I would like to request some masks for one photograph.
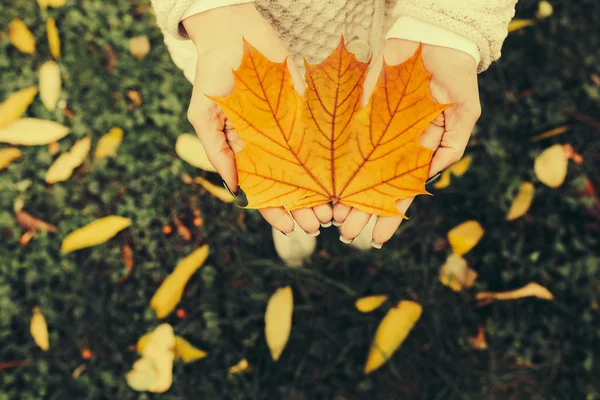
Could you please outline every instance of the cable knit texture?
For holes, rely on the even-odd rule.
[[[310,63],[322,62],[339,43],[340,34],[344,35],[347,43],[357,40],[368,43],[371,50],[376,53],[382,47],[386,32],[400,16],[409,16],[435,24],[473,40],[477,45],[481,54],[481,61],[477,70],[482,71],[499,57],[502,44],[507,35],[507,26],[514,13],[515,0],[256,0],[256,8],[266,18],[289,47],[291,54],[302,69],[301,57],[306,57]],[[196,53],[180,23],[181,17],[194,0],[152,0],[157,16],[157,22],[165,34],[165,41],[175,64],[181,68],[188,79],[193,80],[196,58]]]

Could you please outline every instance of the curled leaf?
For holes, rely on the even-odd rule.
[[[308,235],[296,226],[295,229],[295,233],[291,235],[286,235],[274,228],[272,228],[272,233],[275,249],[280,258],[290,267],[300,267],[305,260],[312,254],[316,246],[316,237]]]
[[[507,215],[506,219],[510,221],[518,218],[526,214],[530,207],[532,203],[534,196],[534,185],[530,182],[523,182],[520,187],[519,192],[515,198]]]
[[[480,306],[490,303],[497,300],[512,300],[527,297],[535,297],[546,300],[554,300],[552,293],[544,287],[534,282],[532,282],[523,287],[515,290],[500,292],[485,292],[477,293],[475,297],[477,301],[477,305]]]
[[[15,213],[15,218],[19,226],[29,231],[53,232],[53,233],[57,232],[57,228],[54,226],[39,219],[34,217],[26,211],[20,210]]]
[[[75,230],[66,236],[63,240],[61,250],[64,254],[81,249],[98,245],[107,241],[124,229],[130,226],[132,221],[130,219],[118,216],[108,216],[94,221],[83,227]]]
[[[466,261],[462,256],[455,254],[450,254],[440,270],[439,276],[440,282],[444,285],[450,287],[454,292],[459,292],[465,288],[469,288],[473,286],[477,277],[477,272],[469,268]]]
[[[41,66],[39,75],[40,91],[40,97],[46,109],[52,112],[55,111],[59,98],[60,100],[62,86],[60,70],[58,65],[53,61],[47,61]]]
[[[291,330],[293,307],[293,294],[290,286],[277,289],[268,302],[265,314],[265,330],[266,340],[273,360],[277,361],[282,353],[288,341]]]
[[[564,181],[567,174],[568,160],[565,154],[564,146],[557,144],[546,149],[535,159],[534,170],[536,177],[544,184],[552,188],[558,188]]]
[[[7,167],[14,161],[21,158],[21,154],[22,155],[20,150],[16,148],[6,148],[4,149],[0,149],[0,171],[6,168]]]
[[[49,348],[49,338],[48,329],[45,318],[38,307],[34,307],[33,311],[33,315],[30,321],[30,332],[35,342],[43,351],[47,351]]]
[[[186,363],[192,362],[206,357],[207,353],[195,347],[185,339],[179,336],[176,336],[175,341],[175,356],[181,360]]]
[[[447,235],[449,243],[454,253],[461,256],[465,254],[473,248],[481,239],[484,233],[482,226],[476,220],[471,220],[463,223],[450,230]]]
[[[535,20],[529,19],[514,19],[512,20],[511,20],[508,26],[508,31],[509,33],[514,32],[535,24]]]
[[[30,146],[41,145],[46,145],[61,139],[65,136],[70,133],[70,129],[56,122],[52,121],[33,118],[25,118],[14,121],[7,126],[0,128],[0,142],[18,145]]]
[[[150,50],[150,43],[148,37],[144,35],[138,36],[130,39],[129,46],[130,52],[135,58],[140,59],[144,58],[148,54]]]
[[[48,41],[51,54],[52,54],[55,59],[59,59],[61,55],[60,46],[61,44],[59,35],[58,30],[56,26],[56,21],[52,18],[48,18],[46,22],[47,34]]]
[[[216,170],[209,161],[206,153],[197,135],[187,134],[182,134],[177,139],[175,149],[177,154],[182,160],[195,167],[211,172],[216,172]]]
[[[459,177],[465,174],[471,165],[472,158],[469,154],[469,156],[463,157],[461,160],[444,170],[438,181],[433,184],[434,188],[438,189],[442,189],[448,187],[451,182],[451,176],[453,175]]]
[[[174,270],[164,281],[155,293],[151,300],[150,305],[152,309],[156,312],[157,318],[161,319],[170,314],[180,301],[185,287],[192,275],[203,265],[209,254],[209,248],[207,244],[194,251],[178,263]]]
[[[235,365],[230,367],[229,370],[230,373],[233,374],[241,373],[247,371],[250,367],[248,362],[246,359],[242,359]]]
[[[100,139],[96,148],[94,159],[99,160],[116,155],[116,153],[122,141],[123,137],[123,129],[117,127],[113,128]]]
[[[380,307],[389,297],[385,295],[374,295],[370,296],[363,297],[359,299],[355,302],[355,306],[360,312],[367,313],[372,311]]]
[[[35,38],[31,32],[22,20],[18,18],[11,20],[9,27],[9,36],[11,44],[19,50],[24,53],[31,55],[35,53],[36,47],[36,43]]]
[[[4,127],[8,125],[21,117],[21,116],[27,109],[34,99],[38,91],[38,87],[34,86],[32,87],[24,88],[8,96],[0,105],[0,128]]]
[[[213,184],[205,179],[201,177],[197,177],[193,179],[195,183],[201,185],[208,192],[215,197],[222,201],[227,203],[231,203],[235,200],[233,196],[224,188]]]
[[[72,147],[69,152],[62,154],[50,167],[45,176],[45,181],[50,184],[65,181],[71,176],[75,168],[79,167],[83,163],[91,148],[91,137],[86,137],[76,142]]]
[[[421,316],[422,312],[422,307],[417,303],[410,301],[400,301],[396,306],[389,311],[379,324],[363,371],[367,374],[377,369],[389,360],[389,359],[400,346]]]

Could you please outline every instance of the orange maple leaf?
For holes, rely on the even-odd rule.
[[[431,76],[422,63],[420,47],[410,59],[400,65],[390,66],[384,63],[377,84],[366,107],[361,108],[365,76],[369,64],[358,61],[346,48],[343,39],[337,49],[321,64],[311,65],[305,61],[307,89],[306,96],[302,97],[295,91],[287,66],[287,60],[281,63],[272,62],[244,40],[243,62],[234,72],[235,90],[230,96],[211,98],[219,104],[243,141],[245,147],[236,156],[240,187],[247,195],[249,209],[283,206],[290,210],[333,202],[340,202],[366,212],[381,215],[398,215],[396,200],[426,193],[425,184],[433,151],[419,144],[419,136],[432,120],[450,104],[439,104],[430,97],[429,86]]]

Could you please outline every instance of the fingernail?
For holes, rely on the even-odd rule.
[[[338,227],[343,225],[343,223],[342,222],[338,222],[334,220],[332,222],[333,226],[334,226]]]
[[[330,227],[331,225],[332,227],[332,221],[330,221],[326,223],[321,223],[321,227],[326,228]]]
[[[343,243],[348,244],[352,243],[354,239],[350,239],[343,237],[345,236],[340,235],[339,240]]]
[[[296,234],[296,230],[295,229],[290,232],[286,233],[287,232],[280,231],[282,234],[288,237],[291,237],[295,235]]]
[[[430,178],[425,182],[425,185],[427,185],[436,181],[441,175],[443,171],[440,171]]]
[[[238,207],[246,207],[248,204],[248,200],[246,195],[244,191],[239,187],[238,188],[234,202]]]
[[[377,244],[379,243],[377,243],[372,240],[371,239],[371,243],[370,243],[373,248],[377,249],[381,249],[383,245],[383,243]]]
[[[227,191],[235,198],[237,197],[236,193],[235,193],[232,191],[224,180],[222,180],[222,184]]]
[[[308,231],[307,234],[308,236],[312,236],[315,237],[320,235],[320,230],[317,230],[317,231],[309,233]]]

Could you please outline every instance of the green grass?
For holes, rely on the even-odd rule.
[[[47,12],[57,20],[63,45],[61,64],[65,99],[74,116],[70,120],[60,111],[49,113],[37,98],[27,114],[68,124],[74,133],[60,142],[63,152],[78,138],[91,134],[94,143],[114,125],[124,129],[125,137],[117,157],[94,166],[89,160],[69,181],[48,187],[42,178],[53,160],[46,147],[23,148],[23,158],[0,173],[0,361],[33,360],[33,365],[0,370],[0,400],[31,399],[414,399],[600,399],[600,319],[600,222],[588,213],[598,205],[580,193],[586,176],[600,189],[600,130],[564,112],[567,108],[591,117],[600,115],[600,86],[592,82],[591,74],[600,74],[600,4],[594,0],[554,1],[555,15],[506,39],[502,60],[479,77],[483,112],[467,153],[474,157],[471,169],[448,188],[417,200],[396,236],[380,251],[348,251],[331,228],[319,237],[318,249],[304,268],[288,269],[276,256],[267,224],[257,214],[224,204],[180,180],[179,175],[199,173],[176,157],[173,146],[178,135],[192,130],[185,117],[191,87],[170,60],[145,1],[80,1]],[[158,323],[147,304],[155,290],[179,259],[206,242],[213,250],[206,266],[193,276],[179,305],[188,312],[188,318],[167,317],[177,333],[210,353],[208,358],[186,365],[175,363],[173,387],[164,395],[139,394],[128,387],[123,377],[138,356],[129,346]],[[0,99],[21,88],[36,84],[39,66],[50,57],[45,38],[45,23],[35,2],[7,0],[0,7]],[[394,301],[411,299],[423,304],[423,316],[402,347],[385,367],[367,377],[361,372],[372,336],[386,308],[362,315],[352,307],[357,296],[385,293]],[[474,289],[458,294],[441,285],[436,275],[450,250],[443,246],[447,230],[468,219],[479,220],[486,230],[484,238],[466,257],[479,276]],[[290,341],[278,364],[271,361],[263,332],[263,316],[269,294],[282,285],[292,285],[296,304]],[[63,235],[103,215],[127,215],[134,224],[107,244],[66,255],[59,254]],[[548,146],[566,141],[585,156],[582,166],[571,162],[566,182],[560,189],[549,189],[533,176],[533,158]],[[545,285],[555,296],[553,303],[532,298],[475,308],[473,293],[484,290],[509,290],[532,281]],[[25,200],[25,210],[59,227],[59,234],[38,234],[25,248],[18,245],[22,231],[14,220],[13,203],[18,198]],[[19,52],[8,43],[8,22],[15,17],[21,17],[38,38],[38,54],[32,57]],[[503,220],[522,179],[533,181],[537,193],[529,215],[511,223]],[[50,329],[51,350],[44,353],[37,348],[29,334],[29,317],[35,304],[44,312]],[[200,209],[205,223],[188,242],[160,230],[176,216],[191,229],[194,209]],[[149,35],[153,51],[141,62],[128,54],[128,38],[141,34]],[[132,276],[119,286],[114,282],[125,273],[120,250],[126,244],[133,248],[136,266]],[[479,324],[485,325],[489,348],[483,351],[471,350],[468,340]],[[573,126],[567,134],[532,144],[529,137],[563,124]],[[227,369],[245,356],[253,367],[250,373],[230,376]],[[139,109],[128,111],[127,90],[139,90],[144,101]],[[517,15],[526,19],[535,15],[535,1],[521,1]],[[107,44],[118,55],[114,70],[105,69]],[[88,361],[81,360],[80,349],[90,348],[95,356]],[[75,380],[70,374],[82,363],[87,369]]]

